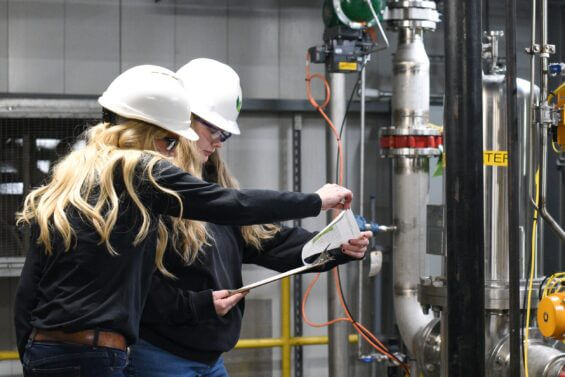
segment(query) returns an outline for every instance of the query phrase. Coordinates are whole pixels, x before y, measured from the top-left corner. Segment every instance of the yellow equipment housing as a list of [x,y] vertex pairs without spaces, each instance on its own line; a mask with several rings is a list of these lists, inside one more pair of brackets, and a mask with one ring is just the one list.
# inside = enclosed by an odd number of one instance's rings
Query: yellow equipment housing
[[537,317],[538,326],[543,336],[560,340],[565,339],[564,335],[565,333],[565,292],[559,292],[544,297],[540,302],[538,306]]

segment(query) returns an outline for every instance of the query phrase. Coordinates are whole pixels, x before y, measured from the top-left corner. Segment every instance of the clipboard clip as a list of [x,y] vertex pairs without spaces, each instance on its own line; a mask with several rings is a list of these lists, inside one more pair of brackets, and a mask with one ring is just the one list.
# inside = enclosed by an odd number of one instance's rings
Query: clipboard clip
[[319,256],[315,261],[315,262],[311,264],[311,267],[317,267],[325,264],[331,261],[335,260],[335,256],[330,252],[329,248],[331,244],[328,244],[325,249],[321,252]]

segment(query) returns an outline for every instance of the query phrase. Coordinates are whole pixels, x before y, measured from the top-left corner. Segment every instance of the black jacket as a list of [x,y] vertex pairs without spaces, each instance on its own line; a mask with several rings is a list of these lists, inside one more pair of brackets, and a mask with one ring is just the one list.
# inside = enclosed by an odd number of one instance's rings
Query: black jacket
[[[236,289],[242,286],[242,263],[255,264],[281,272],[302,266],[301,253],[302,247],[315,235],[301,228],[284,228],[273,238],[263,243],[263,252],[253,247],[246,245],[238,227],[207,224],[208,228],[215,241],[212,245],[203,249],[197,261],[189,266],[185,265],[177,254],[169,248],[165,254],[164,262],[168,270],[175,274],[177,279],[169,279],[157,271],[154,275],[150,292],[141,320],[140,337],[154,345],[171,353],[189,360],[211,364],[215,362],[222,353],[231,350],[238,341],[245,304],[243,299],[222,318],[217,315],[213,306],[212,290]],[[320,270],[324,271],[351,260],[351,258],[339,253],[337,259],[327,264]]]
[[[75,234],[70,252],[65,252],[62,240],[53,233],[53,255],[47,256],[43,247],[37,244],[38,227],[32,226],[32,240],[16,294],[15,307],[15,321],[18,349],[22,357],[27,338],[33,327],[46,330],[61,330],[69,332],[97,328],[112,330],[123,334],[131,345],[137,340],[140,319],[154,270],[154,262],[157,234],[157,215],[178,215],[180,208],[175,198],[156,189],[143,174],[141,166],[135,182],[142,201],[151,212],[150,227],[147,237],[134,247],[133,242],[141,223],[139,211],[125,190],[120,173],[116,173],[115,186],[120,199],[119,206],[120,214],[111,234],[111,243],[119,255],[111,256],[104,245],[99,243],[99,238],[90,222],[71,207],[66,211]],[[164,159],[153,168],[153,175],[159,184],[177,192],[181,197],[183,204],[183,217],[199,220],[238,225],[269,222],[317,215],[321,207],[321,200],[317,194],[286,193],[264,190],[236,190],[226,189],[200,180],[179,169]]]

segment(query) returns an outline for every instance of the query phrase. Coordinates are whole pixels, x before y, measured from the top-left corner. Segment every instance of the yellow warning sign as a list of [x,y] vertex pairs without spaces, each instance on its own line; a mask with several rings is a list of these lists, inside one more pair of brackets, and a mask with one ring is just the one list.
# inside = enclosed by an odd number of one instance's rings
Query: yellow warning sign
[[483,164],[486,166],[501,166],[508,167],[508,151],[494,151],[484,150],[483,153]]
[[343,62],[339,62],[338,65],[339,70],[357,71],[357,63],[355,62],[347,62],[341,61]]

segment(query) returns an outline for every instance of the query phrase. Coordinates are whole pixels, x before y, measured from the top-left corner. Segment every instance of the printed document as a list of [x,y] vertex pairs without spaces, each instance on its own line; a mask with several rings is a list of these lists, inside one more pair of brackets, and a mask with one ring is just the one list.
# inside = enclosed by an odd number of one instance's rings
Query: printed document
[[303,247],[302,254],[303,263],[306,265],[313,263],[323,251],[338,248],[349,240],[358,238],[360,235],[359,227],[351,210],[344,210],[335,219],[314,237]]

